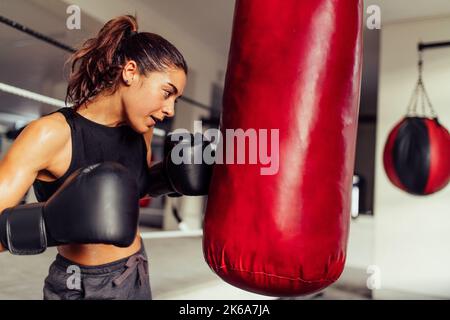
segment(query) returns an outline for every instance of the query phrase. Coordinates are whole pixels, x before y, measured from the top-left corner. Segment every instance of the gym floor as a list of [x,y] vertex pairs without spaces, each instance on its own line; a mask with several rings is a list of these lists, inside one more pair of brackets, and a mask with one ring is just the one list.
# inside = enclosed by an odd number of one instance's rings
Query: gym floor
[[[218,299],[233,300],[244,299],[248,300],[257,299],[276,299],[276,297],[268,297],[254,294],[238,289],[223,282],[204,264],[200,237],[192,237],[190,238],[156,239],[144,240],[149,261],[149,267],[153,298],[157,300],[172,299],[176,300],[191,299]],[[20,299],[31,300],[41,300],[43,283],[49,268],[56,254],[56,248],[49,248],[45,253],[35,256],[14,256],[7,254],[0,254],[0,269],[2,273],[0,280],[0,300]],[[342,300],[365,300],[373,298],[371,292],[366,285],[367,276],[364,270],[347,267],[338,282],[318,294],[302,297],[289,299]],[[422,296],[401,292],[384,290],[382,299],[434,299],[435,297]]]

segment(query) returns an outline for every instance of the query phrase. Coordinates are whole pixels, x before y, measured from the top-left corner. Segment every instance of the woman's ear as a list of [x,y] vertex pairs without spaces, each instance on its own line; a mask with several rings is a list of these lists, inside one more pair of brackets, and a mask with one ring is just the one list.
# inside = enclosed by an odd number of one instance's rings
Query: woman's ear
[[131,85],[132,83],[136,78],[137,81],[138,71],[138,70],[136,62],[133,60],[129,60],[131,61],[128,61],[123,69],[122,74],[122,78],[124,82],[128,85]]

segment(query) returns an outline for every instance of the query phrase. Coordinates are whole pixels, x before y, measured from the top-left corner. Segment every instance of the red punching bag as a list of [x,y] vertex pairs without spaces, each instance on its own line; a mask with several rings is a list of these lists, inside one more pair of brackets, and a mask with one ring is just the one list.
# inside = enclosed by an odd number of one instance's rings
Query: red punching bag
[[448,131],[439,122],[437,118],[433,118],[412,116],[407,116],[397,124],[389,134],[384,150],[383,159],[384,167],[389,180],[397,187],[409,193],[417,195],[427,195],[438,191],[444,188],[448,183],[450,179],[450,136]]
[[151,198],[149,197],[144,197],[139,200],[139,206],[142,208],[148,207],[149,206],[151,202]]
[[[360,88],[362,45],[362,0],[260,0],[256,1],[238,0],[236,4],[224,95],[221,131],[224,137],[227,130],[278,129],[279,138],[278,171],[274,174],[262,174],[263,162],[239,164],[235,163],[215,164],[205,217],[203,246],[205,259],[213,271],[230,284],[255,293],[277,296],[293,296],[311,293],[322,289],[337,280],[344,267],[349,226],[350,206]],[[224,151],[228,142],[224,139]]]

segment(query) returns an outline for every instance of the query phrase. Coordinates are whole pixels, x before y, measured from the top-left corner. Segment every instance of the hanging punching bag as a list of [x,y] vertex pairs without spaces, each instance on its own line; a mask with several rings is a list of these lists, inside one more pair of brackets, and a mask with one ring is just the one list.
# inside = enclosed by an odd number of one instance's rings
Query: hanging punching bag
[[427,195],[438,191],[444,188],[448,183],[450,179],[450,136],[448,131],[439,122],[437,118],[417,117],[407,116],[395,126],[389,135],[384,149],[383,160],[385,170],[390,181],[399,188],[409,193],[417,195]]
[[[348,234],[360,87],[362,44],[362,0],[260,0],[256,1],[236,0],[231,44],[225,84],[221,130],[225,137],[226,130],[279,129],[279,170],[274,174],[261,174],[262,163],[235,163],[215,164],[204,222],[204,256],[211,269],[227,282],[240,288],[260,294],[279,296],[294,296],[311,293],[322,289],[337,280],[344,267]],[[224,151],[228,142],[224,139]]]

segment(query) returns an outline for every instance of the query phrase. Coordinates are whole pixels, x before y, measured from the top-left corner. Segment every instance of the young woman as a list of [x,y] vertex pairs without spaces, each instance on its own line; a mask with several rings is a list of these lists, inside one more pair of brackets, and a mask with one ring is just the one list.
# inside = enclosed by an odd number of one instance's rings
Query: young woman
[[[0,211],[18,204],[20,200],[33,183],[38,202],[46,201],[62,185],[66,178],[78,168],[105,161],[113,161],[125,165],[137,179],[141,197],[145,195],[146,171],[150,163],[151,153],[150,147],[153,128],[156,123],[174,115],[174,104],[185,88],[188,68],[183,56],[173,45],[159,35],[138,31],[137,20],[131,16],[121,16],[106,23],[95,38],[89,39],[71,58],[71,72],[67,92],[66,102],[71,103],[72,107],[63,108],[30,123],[17,138],[0,164]],[[126,248],[100,244],[74,244],[59,246],[57,258],[50,267],[44,288],[44,299],[151,299],[151,294],[145,249],[138,233],[133,243]],[[81,282],[76,281],[77,272],[80,272]]]

